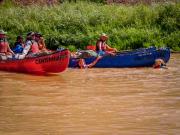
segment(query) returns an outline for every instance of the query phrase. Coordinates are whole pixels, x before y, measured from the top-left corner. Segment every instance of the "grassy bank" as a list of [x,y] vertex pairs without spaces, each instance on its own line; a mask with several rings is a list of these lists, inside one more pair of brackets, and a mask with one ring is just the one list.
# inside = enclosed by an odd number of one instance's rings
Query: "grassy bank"
[[6,4],[0,6],[0,29],[3,29],[8,32],[9,40],[12,45],[17,35],[21,34],[25,36],[27,32],[32,31],[37,31],[42,33],[46,39],[46,43],[49,48],[53,49],[62,46],[68,47],[71,51],[79,48],[83,48],[89,44],[95,44],[95,43],[99,36],[99,34],[103,32],[108,34],[110,38],[108,42],[110,45],[115,47],[120,50],[127,49],[132,49],[142,47],[155,46],[160,47],[167,46],[176,51],[180,51],[180,4],[167,4],[169,3],[150,5],[152,6],[138,5],[134,6],[112,5],[106,5],[93,3],[81,2],[76,3],[65,3],[51,7],[30,6],[26,7],[13,6],[13,4]]

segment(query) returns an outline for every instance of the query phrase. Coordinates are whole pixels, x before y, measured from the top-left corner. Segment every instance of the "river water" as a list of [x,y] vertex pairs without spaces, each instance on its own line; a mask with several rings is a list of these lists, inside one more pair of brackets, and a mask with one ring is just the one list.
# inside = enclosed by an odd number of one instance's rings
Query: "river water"
[[69,69],[62,73],[52,76],[37,76],[4,72],[0,72],[0,135],[179,135],[180,133],[180,54],[173,54],[170,61],[167,65],[168,69],[138,68],[110,69]]

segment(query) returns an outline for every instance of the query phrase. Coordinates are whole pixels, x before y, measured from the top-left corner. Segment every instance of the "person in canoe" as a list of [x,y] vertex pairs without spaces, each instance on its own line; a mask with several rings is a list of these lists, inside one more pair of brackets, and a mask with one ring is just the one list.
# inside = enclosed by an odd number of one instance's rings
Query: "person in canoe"
[[42,53],[47,53],[51,51],[47,49],[45,43],[44,39],[41,33],[35,33],[35,41],[38,43],[39,49]]
[[17,35],[17,39],[14,45],[15,45],[15,48],[13,50],[14,53],[22,53],[23,49],[24,49],[24,45],[23,38],[20,34],[18,37]]
[[14,53],[11,49],[7,40],[7,37],[6,32],[5,32],[2,30],[0,30],[0,60],[4,60],[11,59],[14,55]]
[[18,59],[24,59],[26,57],[33,57],[40,53],[39,47],[37,42],[35,40],[35,33],[33,32],[29,32],[27,35],[26,39],[25,46],[21,54],[16,54],[15,58]]
[[96,52],[101,56],[105,55],[106,54],[110,54],[115,55],[115,52],[117,52],[117,49],[115,48],[113,48],[106,44],[107,39],[108,41],[108,36],[104,33],[103,32],[98,40],[97,39],[96,46]]

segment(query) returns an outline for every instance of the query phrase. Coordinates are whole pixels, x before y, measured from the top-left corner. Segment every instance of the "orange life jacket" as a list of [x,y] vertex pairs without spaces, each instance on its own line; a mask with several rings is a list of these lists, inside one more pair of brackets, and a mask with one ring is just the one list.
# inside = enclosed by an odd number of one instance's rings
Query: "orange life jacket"
[[0,43],[0,53],[7,53],[8,51],[8,42],[4,41],[3,41],[1,42]]
[[39,53],[40,52],[38,44],[35,42],[33,42],[31,46],[31,52],[34,53]]

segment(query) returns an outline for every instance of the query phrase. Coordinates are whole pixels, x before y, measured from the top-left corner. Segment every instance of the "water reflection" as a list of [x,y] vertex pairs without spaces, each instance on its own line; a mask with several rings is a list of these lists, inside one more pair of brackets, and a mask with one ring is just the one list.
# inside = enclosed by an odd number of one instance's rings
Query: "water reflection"
[[77,69],[69,69],[63,73],[53,76],[35,76],[23,74],[0,72],[1,77],[0,82],[0,135],[37,135],[41,134],[54,135],[101,135],[121,135],[135,135],[180,134],[179,126],[180,128],[180,94],[179,90],[180,84],[180,53],[172,56],[167,69],[138,68],[112,69],[87,69],[83,70]]

